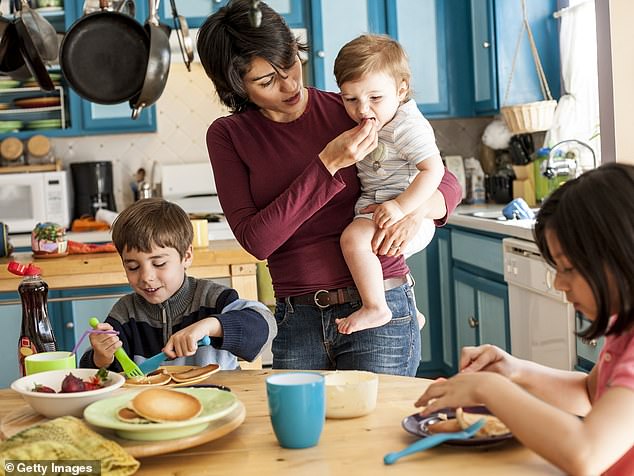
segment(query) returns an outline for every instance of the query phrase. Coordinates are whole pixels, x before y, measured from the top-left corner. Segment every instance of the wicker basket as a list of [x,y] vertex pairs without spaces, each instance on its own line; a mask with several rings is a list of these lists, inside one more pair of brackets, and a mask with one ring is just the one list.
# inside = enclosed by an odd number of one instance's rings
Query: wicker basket
[[552,126],[555,110],[557,104],[557,100],[545,100],[534,102],[502,107],[501,113],[508,127],[513,134],[529,133],[548,130]]

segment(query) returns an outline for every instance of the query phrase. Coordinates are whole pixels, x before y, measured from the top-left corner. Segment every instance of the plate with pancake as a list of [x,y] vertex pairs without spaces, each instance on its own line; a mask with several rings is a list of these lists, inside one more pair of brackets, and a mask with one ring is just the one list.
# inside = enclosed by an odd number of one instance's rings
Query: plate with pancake
[[[116,435],[127,440],[146,441],[160,441],[184,438],[204,431],[212,421],[219,419],[229,414],[240,404],[235,394],[214,388],[187,388],[173,389],[152,388],[144,390],[127,392],[124,394],[97,401],[87,407],[84,411],[84,417],[87,422],[97,427],[114,430]],[[144,409],[138,419],[125,415],[126,422],[121,419],[122,410],[131,408],[135,410]],[[200,408],[192,408],[192,402],[200,402]],[[152,421],[142,418],[153,412]]]
[[468,425],[482,418],[488,420],[482,430],[472,438],[451,440],[446,441],[443,445],[461,447],[475,447],[495,445],[513,439],[512,433],[484,406],[474,406],[455,409],[444,409],[426,416],[416,413],[403,419],[402,426],[406,431],[418,437],[425,438],[440,432],[462,431],[464,425]]
[[170,387],[187,386],[204,381],[211,375],[221,369],[218,364],[210,364],[204,367],[192,366],[183,366],[171,365],[163,366],[143,377],[135,377],[126,379],[124,386],[144,388],[152,386],[163,386]]

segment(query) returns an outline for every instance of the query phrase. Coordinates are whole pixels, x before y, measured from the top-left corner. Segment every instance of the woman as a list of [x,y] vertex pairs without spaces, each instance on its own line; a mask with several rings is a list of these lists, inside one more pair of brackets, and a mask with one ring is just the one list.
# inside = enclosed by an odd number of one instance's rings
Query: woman
[[260,259],[267,259],[275,291],[278,334],[273,343],[273,368],[314,369],[358,369],[384,373],[414,375],[420,359],[420,338],[412,289],[408,280],[408,269],[399,251],[415,233],[424,216],[444,220],[461,199],[461,192],[455,177],[446,173],[439,191],[415,213],[388,229],[378,230],[372,245],[381,258],[387,301],[393,317],[386,325],[349,335],[338,334],[336,320],[347,316],[360,307],[360,301],[340,248],[340,234],[352,219],[360,188],[354,164],[377,147],[377,127],[371,120],[358,125],[349,118],[338,94],[303,87],[301,63],[297,54],[307,48],[299,44],[282,18],[265,4],[261,3],[262,25],[256,28],[249,25],[249,1],[239,0],[230,3],[208,18],[199,31],[197,46],[202,63],[222,102],[230,108],[233,114],[216,120],[207,131],[207,143],[221,205],[236,237],[245,249]]

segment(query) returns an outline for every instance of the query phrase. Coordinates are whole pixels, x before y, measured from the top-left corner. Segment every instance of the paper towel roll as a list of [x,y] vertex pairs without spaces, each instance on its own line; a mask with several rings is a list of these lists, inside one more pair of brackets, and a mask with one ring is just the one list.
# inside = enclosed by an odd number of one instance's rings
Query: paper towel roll
[[96,220],[101,221],[106,223],[110,226],[112,226],[112,224],[117,217],[119,213],[104,209],[99,209],[96,213],[95,218]]

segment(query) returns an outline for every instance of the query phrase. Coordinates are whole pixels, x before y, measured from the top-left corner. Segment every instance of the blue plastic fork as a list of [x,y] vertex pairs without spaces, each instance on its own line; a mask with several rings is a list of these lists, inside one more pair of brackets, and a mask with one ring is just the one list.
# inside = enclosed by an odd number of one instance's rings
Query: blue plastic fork
[[384,457],[384,464],[388,465],[394,463],[402,457],[434,447],[448,440],[465,439],[470,439],[479,430],[485,425],[485,419],[481,419],[460,432],[453,432],[439,433],[421,439],[400,451],[388,453]]

